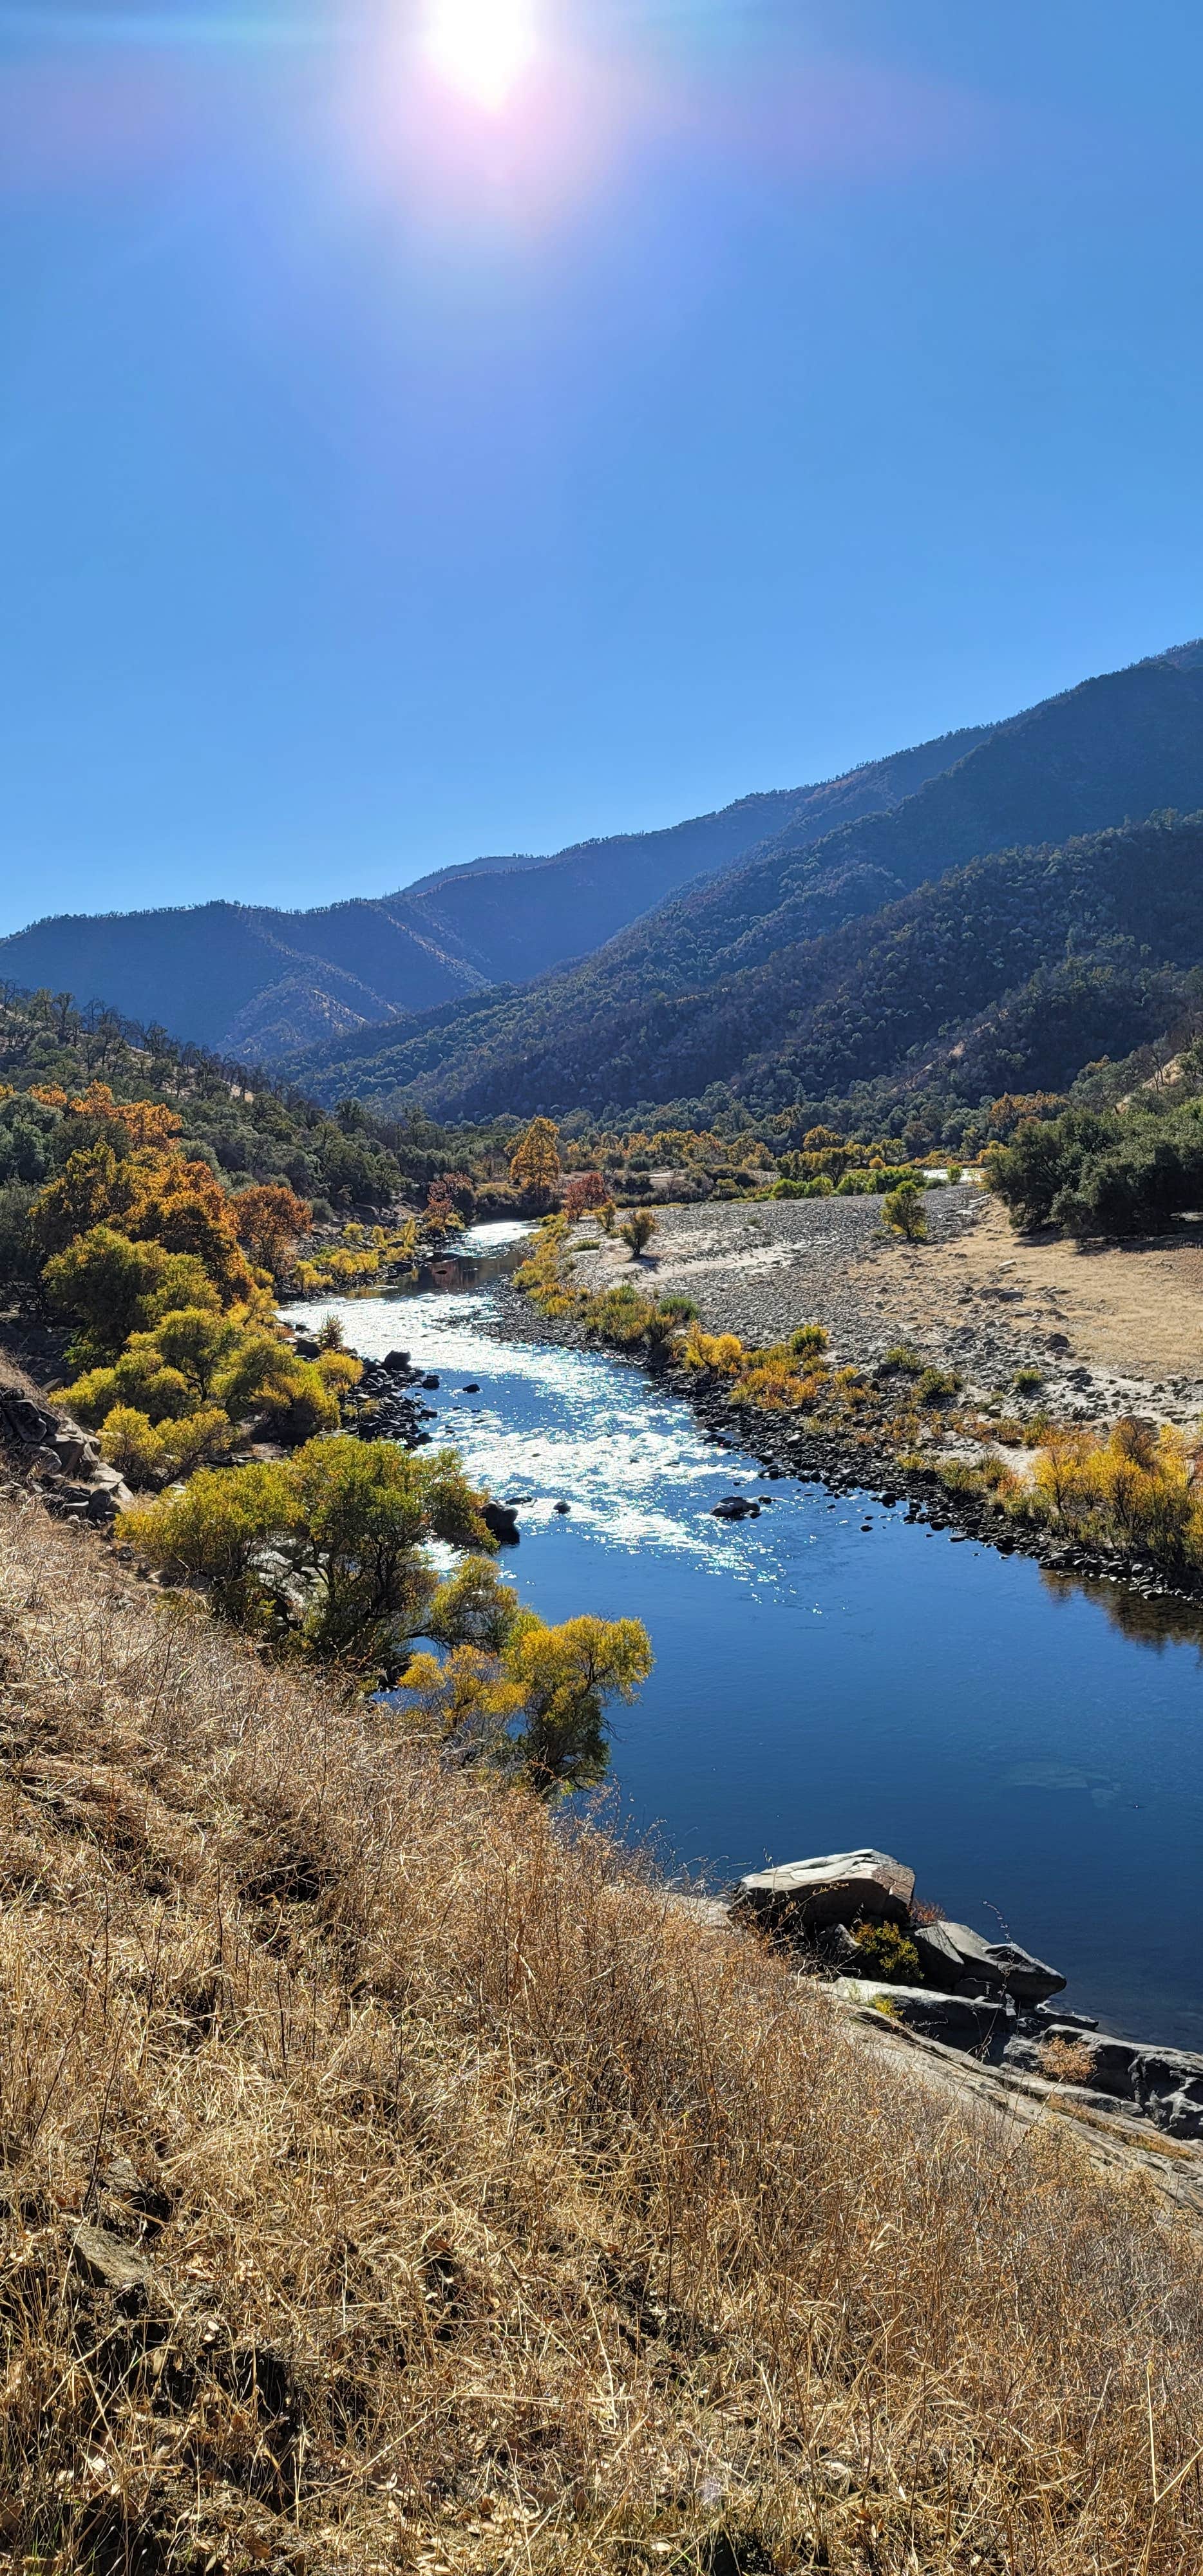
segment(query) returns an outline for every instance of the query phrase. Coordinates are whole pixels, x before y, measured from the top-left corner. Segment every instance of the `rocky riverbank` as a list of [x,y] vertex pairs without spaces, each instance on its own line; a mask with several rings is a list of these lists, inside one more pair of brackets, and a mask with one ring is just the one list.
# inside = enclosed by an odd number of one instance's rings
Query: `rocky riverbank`
[[726,1907],[732,1923],[750,1922],[809,1969],[834,1980],[839,2000],[1007,2072],[1072,2087],[1079,2105],[1103,2116],[1122,2108],[1175,2140],[1203,2139],[1203,2054],[1132,2042],[1101,2030],[1098,2021],[1056,2001],[1067,1985],[1065,1976],[1012,1941],[993,1942],[914,1903],[915,1872],[886,1853],[865,1848],[806,1859],[743,1876]]
[[[1081,1542],[1003,1513],[984,1491],[953,1489],[944,1476],[995,1457],[1026,1479],[1034,1461],[1023,1434],[1038,1418],[1102,1432],[1123,1416],[1192,1430],[1203,1416],[1203,1374],[1152,1375],[1138,1361],[1142,1341],[1181,1359],[1203,1345],[1203,1254],[1191,1240],[1142,1247],[1143,1274],[1122,1251],[1090,1254],[1015,1238],[996,1204],[969,1182],[927,1192],[928,1242],[906,1245],[885,1230],[878,1201],[854,1198],[659,1209],[647,1253],[638,1261],[584,1220],[567,1239],[565,1272],[572,1286],[592,1295],[631,1279],[648,1296],[687,1295],[708,1333],[735,1332],[748,1346],[771,1344],[803,1321],[821,1321],[830,1337],[832,1363],[876,1376],[899,1344],[958,1380],[959,1398],[918,1459],[866,1424],[802,1426],[796,1413],[759,1409],[720,1376],[688,1367],[659,1373],[686,1400],[714,1443],[752,1456],[769,1479],[789,1476],[908,1505],[908,1518],[1036,1560],[1048,1573],[1107,1588],[1127,1625],[1198,1617],[1202,1595],[1135,1553]],[[548,1319],[512,1282],[494,1283],[498,1337],[591,1346],[593,1335],[571,1316]],[[1149,1282],[1157,1314],[1143,1318],[1136,1289],[1141,1275]],[[1073,1264],[1079,1263],[1090,1293],[1084,1299]]]

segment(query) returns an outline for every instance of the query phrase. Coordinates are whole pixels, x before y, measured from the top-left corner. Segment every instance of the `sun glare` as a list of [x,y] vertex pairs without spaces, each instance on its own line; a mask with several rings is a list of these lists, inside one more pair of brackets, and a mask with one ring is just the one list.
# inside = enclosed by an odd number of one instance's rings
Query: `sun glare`
[[428,0],[427,53],[440,76],[483,109],[496,110],[502,108],[533,56],[535,49],[533,0]]

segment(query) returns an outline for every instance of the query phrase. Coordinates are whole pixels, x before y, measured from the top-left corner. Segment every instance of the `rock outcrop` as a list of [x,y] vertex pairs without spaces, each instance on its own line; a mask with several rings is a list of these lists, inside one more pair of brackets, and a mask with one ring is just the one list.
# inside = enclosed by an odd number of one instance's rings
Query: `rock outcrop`
[[781,1933],[812,1932],[835,1924],[880,1923],[908,1924],[914,1888],[914,1872],[879,1850],[866,1849],[807,1859],[769,1870],[747,1874],[739,1881],[736,1902],[754,1912],[770,1929]]
[[19,1387],[0,1384],[0,1440],[10,1474],[19,1485],[36,1489],[47,1506],[59,1517],[79,1519],[102,1525],[111,1522],[133,1498],[117,1470],[104,1461],[97,1442],[80,1427]]

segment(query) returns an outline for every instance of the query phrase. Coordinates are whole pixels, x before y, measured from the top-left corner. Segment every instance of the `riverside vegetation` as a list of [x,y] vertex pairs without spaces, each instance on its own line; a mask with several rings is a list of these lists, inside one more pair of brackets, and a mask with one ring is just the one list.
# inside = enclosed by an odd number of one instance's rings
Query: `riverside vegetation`
[[[398,1684],[414,1724],[441,1735],[449,1759],[520,1770],[546,1794],[596,1782],[606,1769],[606,1703],[632,1696],[650,1667],[650,1644],[639,1622],[578,1617],[551,1627],[519,1604],[488,1563],[498,1544],[452,1450],[418,1460],[391,1442],[348,1438],[347,1427],[372,1432],[370,1408],[344,1422],[363,1372],[332,1325],[311,1359],[297,1352],[275,1321],[273,1300],[281,1273],[309,1286],[347,1285],[344,1273],[294,1259],[312,1212],[285,1183],[256,1183],[235,1194],[183,1140],[183,1113],[164,1100],[122,1099],[95,1077],[78,1096],[40,1083],[27,1097],[43,1114],[53,1172],[23,1211],[24,1239],[40,1269],[40,1293],[72,1329],[64,1404],[83,1427],[98,1430],[103,1457],[135,1486],[169,1488],[121,1517],[121,1538],[170,1578],[201,1590],[217,1616],[252,1631],[265,1650],[332,1663],[361,1688]],[[426,1216],[373,1245],[352,1225],[351,1280],[448,1238],[460,1221],[446,1183],[429,1192]],[[427,1552],[432,1540],[461,1553],[459,1572],[438,1582]]]
[[[656,1295],[627,1277],[597,1293],[572,1283],[572,1222],[562,1212],[543,1221],[532,1254],[516,1279],[549,1321],[575,1327],[661,1371],[706,1406],[717,1394],[733,1431],[743,1422],[754,1447],[758,1417],[790,1422],[804,1436],[832,1443],[872,1481],[893,1463],[900,1476],[927,1478],[955,1504],[972,1506],[981,1535],[1003,1541],[1018,1530],[1038,1533],[1100,1561],[1143,1566],[1171,1585],[1195,1591],[1203,1580],[1203,1441],[1129,1416],[1100,1431],[1058,1422],[1042,1407],[1039,1371],[1021,1370],[1012,1414],[968,1402],[958,1371],[927,1364],[908,1343],[895,1344],[872,1368],[833,1364],[824,1327],[808,1321],[771,1346],[749,1348],[735,1332],[706,1333],[689,1298]],[[912,1243],[924,1241],[922,1194],[912,1179],[883,1198],[883,1219]],[[654,1220],[641,1235],[639,1253],[654,1237]]]

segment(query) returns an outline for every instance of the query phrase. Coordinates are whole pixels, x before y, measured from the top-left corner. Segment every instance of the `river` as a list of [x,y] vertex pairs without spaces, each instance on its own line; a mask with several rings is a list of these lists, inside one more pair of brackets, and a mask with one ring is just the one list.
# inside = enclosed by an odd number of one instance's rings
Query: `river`
[[[1203,1655],[1194,1639],[1126,1635],[1098,1598],[1043,1576],[1036,1565],[904,1520],[903,1511],[787,1480],[766,1482],[752,1460],[708,1444],[685,1403],[605,1353],[499,1341],[487,1331],[492,1277],[512,1263],[514,1228],[481,1226],[464,1238],[464,1257],[410,1291],[288,1309],[301,1326],[337,1311],[351,1348],[375,1357],[400,1344],[440,1380],[432,1436],[448,1440],[501,1500],[523,1495],[520,1544],[500,1560],[524,1598],[552,1621],[582,1610],[645,1621],[657,1663],[635,1706],[614,1713],[611,1776],[621,1831],[653,1840],[664,1861],[719,1883],[748,1868],[867,1843],[891,1851],[917,1870],[917,1893],[994,1939],[1004,1930],[1069,1976],[1068,2003],[1131,2035],[1203,2050]],[[735,1490],[772,1497],[758,1520],[715,1522],[712,1502]]]

